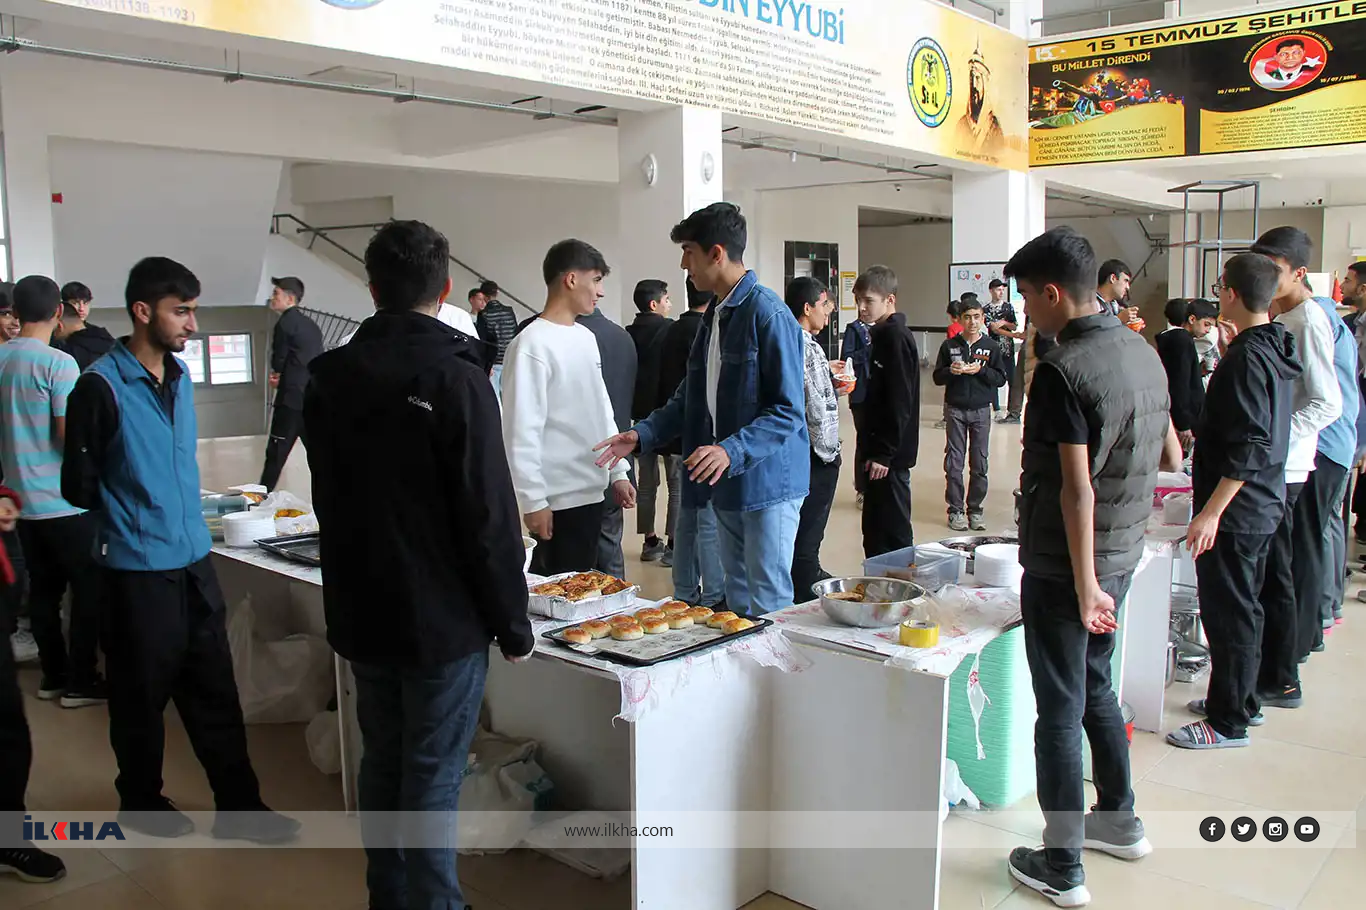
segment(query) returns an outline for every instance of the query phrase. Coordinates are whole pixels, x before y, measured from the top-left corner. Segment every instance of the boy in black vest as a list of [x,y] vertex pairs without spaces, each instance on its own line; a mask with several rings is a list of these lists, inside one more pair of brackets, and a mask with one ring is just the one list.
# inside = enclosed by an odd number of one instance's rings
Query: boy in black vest
[[[1024,297],[1027,314],[1042,335],[1057,337],[1057,344],[1041,358],[1033,377],[1025,422],[1020,519],[1021,602],[1026,648],[1037,703],[1036,754],[1038,801],[1045,815],[1044,847],[1015,849],[1008,860],[1012,877],[1065,908],[1089,903],[1080,853],[1083,845],[1134,860],[1152,851],[1135,811],[1125,726],[1110,677],[1118,611],[1140,559],[1159,467],[1174,471],[1181,463],[1180,445],[1169,417],[1166,377],[1154,349],[1111,314],[1101,313],[1093,293],[1095,255],[1086,240],[1066,227],[1051,230],[1023,246],[1004,268]],[[1086,817],[1081,740],[1083,728],[1091,748],[1097,806]]]
[[1222,315],[1237,331],[1210,382],[1194,455],[1194,490],[1197,513],[1188,530],[1187,544],[1196,563],[1202,615],[1212,658],[1207,697],[1190,702],[1190,711],[1206,718],[1167,734],[1168,743],[1187,749],[1218,749],[1249,745],[1247,728],[1264,722],[1256,698],[1264,612],[1260,597],[1272,541],[1284,514],[1286,501],[1285,468],[1288,455],[1294,378],[1302,372],[1291,335],[1283,325],[1270,321],[1269,310],[1279,282],[1277,264],[1261,254],[1245,253],[1229,259],[1219,285]]
[[[998,343],[985,334],[985,314],[982,306],[975,296],[960,303],[957,319],[963,329],[962,333],[942,343],[933,377],[935,384],[945,387],[946,446],[944,467],[947,480],[948,526],[954,531],[985,530],[983,506],[987,494],[989,441],[992,408],[998,391],[1007,381],[1006,365]],[[970,449],[970,479],[965,504],[963,476],[965,456]]]

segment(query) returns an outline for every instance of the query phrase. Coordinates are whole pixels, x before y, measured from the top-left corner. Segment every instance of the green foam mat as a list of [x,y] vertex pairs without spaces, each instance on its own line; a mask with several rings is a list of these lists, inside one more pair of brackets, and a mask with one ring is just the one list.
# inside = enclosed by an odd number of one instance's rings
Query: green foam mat
[[1017,626],[988,644],[980,654],[979,681],[989,703],[984,706],[980,722],[980,736],[985,758],[978,759],[977,738],[968,692],[974,660],[967,657],[950,678],[949,712],[946,756],[956,762],[962,779],[984,805],[996,807],[1011,806],[1035,790],[1034,727],[1036,712],[1031,677],[1025,651],[1023,627]]

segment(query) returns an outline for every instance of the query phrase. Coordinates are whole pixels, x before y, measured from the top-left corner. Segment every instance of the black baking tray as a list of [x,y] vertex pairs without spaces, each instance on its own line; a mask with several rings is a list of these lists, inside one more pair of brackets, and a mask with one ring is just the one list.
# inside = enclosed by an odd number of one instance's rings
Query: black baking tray
[[[647,667],[704,651],[720,645],[728,644],[744,637],[758,633],[774,624],[771,620],[760,617],[742,616],[756,623],[753,627],[728,635],[701,641],[693,645],[652,658],[643,658],[614,651],[599,649],[593,654],[578,652],[587,656],[598,657],[632,666]],[[568,650],[576,650],[577,646],[568,643],[557,637],[559,632],[583,624],[580,622],[570,623],[542,632],[540,636]],[[611,617],[599,617],[606,620]]]
[[315,567],[321,567],[319,532],[288,536],[265,539],[256,541],[258,547],[288,560]]

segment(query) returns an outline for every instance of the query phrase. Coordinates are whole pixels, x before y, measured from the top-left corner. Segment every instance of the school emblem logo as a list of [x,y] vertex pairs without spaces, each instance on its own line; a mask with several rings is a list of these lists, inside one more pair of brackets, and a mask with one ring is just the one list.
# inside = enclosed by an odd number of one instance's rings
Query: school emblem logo
[[919,120],[928,127],[937,127],[945,121],[949,112],[952,95],[952,78],[947,57],[941,46],[933,38],[925,37],[916,42],[909,54],[907,68],[907,84],[911,104]]

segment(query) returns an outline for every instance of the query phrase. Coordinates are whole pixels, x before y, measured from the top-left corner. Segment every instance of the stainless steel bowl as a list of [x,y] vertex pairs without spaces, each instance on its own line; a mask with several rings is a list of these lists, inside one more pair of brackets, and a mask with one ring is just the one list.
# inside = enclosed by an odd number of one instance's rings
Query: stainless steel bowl
[[[827,579],[814,585],[813,589],[827,615],[834,621],[845,625],[866,628],[878,628],[896,625],[910,617],[915,607],[927,601],[928,593],[921,585],[899,579],[880,577],[849,577]],[[850,591],[860,584],[864,585],[865,597],[864,602],[853,602],[829,598],[830,594]]]

